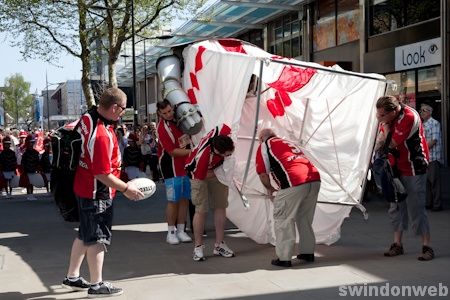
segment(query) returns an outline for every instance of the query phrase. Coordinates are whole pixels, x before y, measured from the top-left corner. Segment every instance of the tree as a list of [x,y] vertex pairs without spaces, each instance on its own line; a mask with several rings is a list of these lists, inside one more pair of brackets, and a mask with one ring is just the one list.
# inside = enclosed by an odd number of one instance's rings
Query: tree
[[[132,38],[131,32],[132,18],[132,4],[134,4],[135,33],[153,34],[161,29],[163,24],[171,24],[174,17],[193,15],[203,4],[206,0],[104,0],[100,1],[90,0],[2,0],[0,7],[0,30],[14,37],[11,45],[20,47],[24,59],[35,58],[40,58],[50,62],[54,61],[62,50],[80,59],[82,63],[82,84],[84,93],[89,106],[95,103],[92,89],[90,82],[91,64],[98,59],[102,59],[97,50],[103,50],[99,53],[106,52],[108,61],[108,78],[111,86],[117,86],[116,71],[116,63],[119,57],[120,50],[124,42]],[[99,49],[93,45],[101,45]]]
[[5,96],[4,103],[4,108],[5,112],[9,113],[15,119],[16,125],[19,125],[19,120],[26,120],[31,112],[33,97],[30,93],[30,83],[25,81],[21,74],[15,74],[5,79],[5,86],[3,90]]

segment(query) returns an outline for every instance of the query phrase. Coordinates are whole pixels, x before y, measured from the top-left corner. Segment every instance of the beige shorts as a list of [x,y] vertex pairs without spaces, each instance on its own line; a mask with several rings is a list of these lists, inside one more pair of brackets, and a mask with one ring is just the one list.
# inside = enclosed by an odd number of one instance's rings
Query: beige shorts
[[203,180],[191,180],[191,200],[195,207],[195,212],[208,212],[211,207],[211,209],[222,208],[228,208],[228,187],[220,182],[216,177]]

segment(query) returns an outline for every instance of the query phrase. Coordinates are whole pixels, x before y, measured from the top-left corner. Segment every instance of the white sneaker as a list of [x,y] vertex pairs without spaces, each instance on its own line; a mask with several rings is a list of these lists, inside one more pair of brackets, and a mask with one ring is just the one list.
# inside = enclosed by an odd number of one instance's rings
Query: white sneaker
[[186,232],[182,231],[177,231],[177,235],[176,233],[178,239],[183,243],[187,243],[192,242],[192,239]]
[[206,260],[206,256],[205,258],[203,251],[204,252],[205,245],[199,245],[201,246],[194,247],[193,256],[193,260],[196,261],[202,261]]
[[218,255],[229,258],[235,256],[233,251],[222,241],[219,245],[215,244],[215,246],[213,252],[214,255]]
[[175,233],[171,234],[173,233],[168,233],[167,236],[166,241],[168,244],[175,245],[180,243],[180,241]]

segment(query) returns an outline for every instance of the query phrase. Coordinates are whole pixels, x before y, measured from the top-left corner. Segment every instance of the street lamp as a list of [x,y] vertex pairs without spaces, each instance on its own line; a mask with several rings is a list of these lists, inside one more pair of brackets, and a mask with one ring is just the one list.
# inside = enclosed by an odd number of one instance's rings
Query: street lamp
[[143,53],[144,73],[144,94],[145,108],[145,112],[146,118],[148,117],[147,84],[147,66],[146,47],[146,43],[144,43],[148,40],[162,40],[169,39],[175,36],[171,35],[164,35],[151,37],[147,37],[139,35],[136,35],[141,38],[138,42],[133,42],[132,48],[133,46],[133,53],[132,57],[133,61],[133,90],[135,93],[136,89],[136,78],[135,61],[136,57],[134,51],[136,43],[137,45],[139,42],[143,42]]
[[138,122],[137,119],[137,115],[138,111],[136,106],[137,102],[136,95],[137,97],[136,88],[136,71],[135,50],[135,27],[134,6],[134,0],[132,0],[131,3],[131,11],[132,31],[132,66],[133,86],[133,124],[136,129],[136,127]]
[[46,98],[47,104],[46,102],[47,112],[47,124],[49,132],[50,130],[50,125],[51,127],[50,120],[50,111],[49,100],[50,102],[49,93],[49,86],[54,85],[58,85],[61,83],[49,83],[48,81],[47,70],[46,72]]
[[47,98],[46,96],[47,104],[47,119],[48,131],[50,131],[50,118],[49,101],[49,94],[48,85],[49,87],[48,83],[47,70],[46,73],[46,90]]

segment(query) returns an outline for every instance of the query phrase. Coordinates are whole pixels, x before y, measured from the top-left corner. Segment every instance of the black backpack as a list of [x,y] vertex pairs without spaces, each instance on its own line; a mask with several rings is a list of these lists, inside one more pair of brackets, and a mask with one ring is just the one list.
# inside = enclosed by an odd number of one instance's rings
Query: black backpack
[[79,122],[73,129],[62,127],[51,135],[51,139],[53,155],[51,181],[52,192],[56,204],[64,220],[68,222],[79,222],[79,213],[77,200],[73,190],[75,174],[76,169],[79,163],[79,159],[81,152],[81,146],[82,142],[81,137],[77,130]]
[[399,178],[398,170],[390,165],[388,158],[388,153],[392,153],[396,158],[399,155],[397,150],[393,149],[389,149],[389,145],[392,137],[392,132],[389,132],[387,136],[386,140],[384,144],[378,151],[377,156],[373,163],[372,168],[374,172],[375,176],[378,176],[381,186],[382,193],[384,197],[388,202],[392,202],[396,203],[404,201],[407,197],[407,193],[404,187]]

